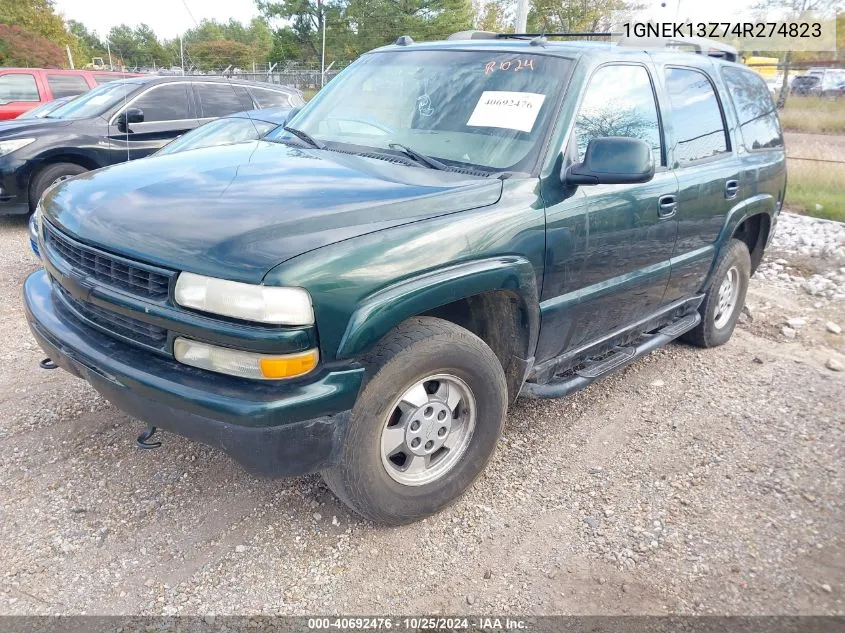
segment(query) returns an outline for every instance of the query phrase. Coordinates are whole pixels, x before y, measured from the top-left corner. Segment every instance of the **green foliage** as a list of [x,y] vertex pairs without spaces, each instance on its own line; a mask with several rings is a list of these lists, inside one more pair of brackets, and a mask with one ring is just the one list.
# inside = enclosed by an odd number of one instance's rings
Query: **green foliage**
[[624,9],[632,3],[621,0],[591,0],[587,2],[580,0],[533,0],[529,14],[527,27],[529,32],[577,32],[606,30],[609,25],[610,17],[612,11]]
[[224,69],[230,65],[237,67],[244,68],[251,63],[252,55],[252,49],[246,44],[230,40],[221,39],[194,43],[189,45],[189,52],[192,63],[198,64],[201,68],[218,69]]
[[[83,50],[77,37],[68,31],[61,17],[56,14],[51,0],[0,0],[0,24],[18,27],[24,32],[36,37],[45,39],[62,51],[62,59],[56,61],[51,65],[69,66],[64,47],[69,46],[74,59],[79,63],[84,57]],[[10,41],[3,40],[5,49],[15,49]],[[17,38],[9,30],[8,37]],[[40,45],[33,44],[35,48],[40,50]],[[33,50],[31,46],[26,46],[26,50]]]

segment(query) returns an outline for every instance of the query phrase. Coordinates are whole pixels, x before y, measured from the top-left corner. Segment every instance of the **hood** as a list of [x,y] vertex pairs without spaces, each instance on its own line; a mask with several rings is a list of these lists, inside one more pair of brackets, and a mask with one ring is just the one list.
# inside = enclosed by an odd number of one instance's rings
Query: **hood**
[[33,133],[45,133],[60,127],[65,127],[71,123],[71,120],[57,119],[10,119],[12,120],[0,121],[0,138],[23,136]]
[[345,239],[426,218],[493,204],[500,198],[502,182],[498,179],[468,176],[329,151],[312,151],[264,141],[257,141],[153,157],[80,175],[51,189],[41,203],[45,218],[80,240],[103,249],[163,267],[257,284],[272,267],[297,255]]

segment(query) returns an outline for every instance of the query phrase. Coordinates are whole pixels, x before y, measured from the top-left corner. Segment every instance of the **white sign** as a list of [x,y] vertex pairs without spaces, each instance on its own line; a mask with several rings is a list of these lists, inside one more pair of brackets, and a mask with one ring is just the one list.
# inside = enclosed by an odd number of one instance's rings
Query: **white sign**
[[521,92],[497,91],[484,91],[481,96],[466,126],[481,127],[492,127],[517,130],[525,132],[531,132],[544,102],[546,96],[542,94]]

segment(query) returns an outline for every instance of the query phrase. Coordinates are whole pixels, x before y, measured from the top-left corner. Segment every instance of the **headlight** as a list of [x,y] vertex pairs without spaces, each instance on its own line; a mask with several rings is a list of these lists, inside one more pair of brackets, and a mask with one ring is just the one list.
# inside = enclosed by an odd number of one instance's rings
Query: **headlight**
[[310,325],[314,323],[314,316],[310,296],[307,291],[301,288],[287,288],[248,284],[208,277],[182,271],[178,277],[175,289],[175,300],[181,306],[215,314],[262,323],[289,325]]
[[319,360],[318,350],[314,349],[300,353],[284,355],[270,355],[248,352],[211,345],[179,337],[174,342],[174,355],[176,360],[184,364],[220,373],[246,378],[266,380],[276,380],[296,377],[306,374],[315,368]]
[[19,139],[0,140],[0,156],[6,155],[34,142],[36,138],[17,138]]

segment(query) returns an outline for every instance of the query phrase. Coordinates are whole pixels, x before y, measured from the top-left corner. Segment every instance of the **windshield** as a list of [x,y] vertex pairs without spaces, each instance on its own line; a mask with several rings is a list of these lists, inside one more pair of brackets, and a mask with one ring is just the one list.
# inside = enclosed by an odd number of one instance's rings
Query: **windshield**
[[134,83],[128,83],[123,80],[100,85],[48,114],[46,118],[54,119],[75,119],[93,117],[103,113],[122,100],[124,96],[132,93],[138,86]]
[[[391,144],[401,144],[446,163],[474,166],[486,169],[528,171],[535,160],[569,69],[570,61],[556,57],[518,53],[414,50],[368,54],[359,59],[330,84],[289,123],[331,149],[341,145],[403,153]],[[282,129],[268,135],[267,140],[296,140]]]
[[75,98],[75,96],[69,96],[56,99],[31,109],[17,117],[17,119],[21,119],[44,118],[52,112]]
[[157,155],[173,154],[179,152],[213,146],[230,144],[259,139],[279,124],[248,118],[224,118],[212,121],[190,132],[175,140],[160,150]]

